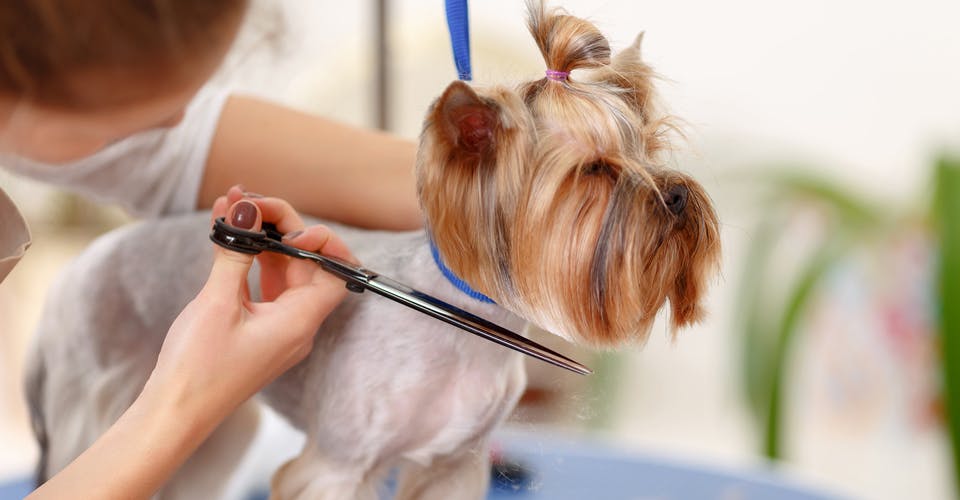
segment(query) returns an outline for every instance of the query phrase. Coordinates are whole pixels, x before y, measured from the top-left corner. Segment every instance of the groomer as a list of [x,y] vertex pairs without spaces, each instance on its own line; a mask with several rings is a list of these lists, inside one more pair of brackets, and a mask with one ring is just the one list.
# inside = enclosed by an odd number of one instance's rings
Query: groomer
[[[233,43],[251,2],[247,0],[84,0],[3,0],[0,4],[0,167],[98,200],[121,205],[133,214],[149,218],[210,208],[238,228],[259,230],[264,202],[281,203],[282,210],[271,207],[269,221],[298,234],[284,243],[353,261],[343,242],[323,227],[307,227],[289,205],[277,199],[246,196],[236,183],[289,199],[306,212],[324,218],[372,228],[409,229],[422,224],[413,190],[414,144],[381,133],[361,130],[250,98],[238,97],[206,85]],[[244,298],[245,279],[253,257],[217,248],[208,283],[171,326],[151,376],[136,401],[97,442],[30,496],[34,498],[149,498],[234,408],[309,353],[318,326],[346,293],[341,281],[309,262],[285,262],[282,269],[263,266],[263,273],[281,273],[286,287],[274,301],[252,304]],[[0,196],[0,277],[5,277],[28,248],[30,237],[23,219],[5,193]]]

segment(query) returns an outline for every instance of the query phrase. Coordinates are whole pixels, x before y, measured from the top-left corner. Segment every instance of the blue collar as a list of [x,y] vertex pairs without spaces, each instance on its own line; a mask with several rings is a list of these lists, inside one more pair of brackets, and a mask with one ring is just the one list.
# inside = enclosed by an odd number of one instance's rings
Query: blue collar
[[455,275],[443,262],[437,248],[431,238],[429,242],[431,253],[436,264],[443,275],[452,284],[458,289],[470,297],[481,302],[495,304],[495,301],[471,288],[467,283]]

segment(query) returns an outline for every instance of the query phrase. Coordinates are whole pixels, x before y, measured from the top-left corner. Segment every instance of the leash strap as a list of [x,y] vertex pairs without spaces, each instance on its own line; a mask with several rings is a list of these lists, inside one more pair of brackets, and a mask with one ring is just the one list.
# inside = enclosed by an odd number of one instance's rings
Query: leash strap
[[472,81],[472,76],[470,53],[469,20],[468,13],[468,0],[445,0],[446,14],[455,63],[459,79],[465,81]]

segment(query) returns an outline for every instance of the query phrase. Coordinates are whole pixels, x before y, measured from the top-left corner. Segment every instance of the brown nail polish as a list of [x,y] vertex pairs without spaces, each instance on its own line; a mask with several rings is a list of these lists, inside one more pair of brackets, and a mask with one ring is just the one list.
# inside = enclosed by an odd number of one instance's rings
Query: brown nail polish
[[241,200],[233,208],[230,219],[230,224],[238,228],[248,230],[253,228],[256,222],[257,216],[257,208],[252,202]]
[[301,230],[297,230],[286,234],[282,237],[282,240],[285,241],[291,240],[301,235],[305,231]]

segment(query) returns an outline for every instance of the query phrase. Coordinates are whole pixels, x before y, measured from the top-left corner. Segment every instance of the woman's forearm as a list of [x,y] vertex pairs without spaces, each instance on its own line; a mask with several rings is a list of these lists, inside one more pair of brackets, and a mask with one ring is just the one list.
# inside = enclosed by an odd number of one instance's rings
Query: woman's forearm
[[383,133],[355,128],[252,98],[233,96],[226,102],[211,149],[200,191],[199,203],[201,208],[209,208],[214,200],[231,185],[239,183],[256,192],[288,199],[298,210],[321,218],[363,227],[400,230],[420,228],[422,221],[415,193],[414,168],[416,149],[414,143]]
[[148,386],[126,412],[86,451],[27,498],[32,500],[73,498],[122,499],[149,498],[164,484],[215,428],[220,419],[213,416],[221,411],[193,411],[166,388],[152,388]]

